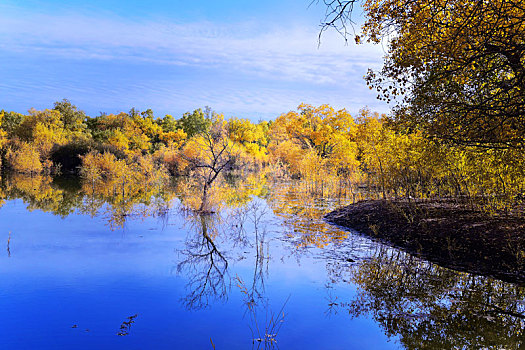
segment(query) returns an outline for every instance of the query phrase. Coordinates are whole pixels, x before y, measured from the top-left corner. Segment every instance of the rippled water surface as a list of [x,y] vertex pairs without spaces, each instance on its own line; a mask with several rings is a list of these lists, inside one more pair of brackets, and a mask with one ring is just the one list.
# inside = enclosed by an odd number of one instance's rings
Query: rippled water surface
[[[184,209],[177,191],[156,193],[153,200],[108,200],[84,189],[74,182],[35,178],[18,178],[3,182],[0,216],[0,240],[4,249],[0,250],[0,337],[2,349],[289,349],[478,348],[482,347],[518,349],[524,341],[525,288],[507,283],[441,268],[353,233],[323,223],[322,214],[346,202],[339,199],[315,198],[301,192],[300,187],[292,183],[240,184],[247,192],[245,199],[225,205],[214,215],[198,215]],[[251,187],[259,186],[263,189],[250,192]]]

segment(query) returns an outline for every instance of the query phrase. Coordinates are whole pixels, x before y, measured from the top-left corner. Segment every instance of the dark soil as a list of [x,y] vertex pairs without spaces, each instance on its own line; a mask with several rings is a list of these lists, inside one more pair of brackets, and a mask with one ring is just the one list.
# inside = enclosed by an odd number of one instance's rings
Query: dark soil
[[506,215],[504,214],[492,215],[473,209],[467,204],[447,199],[427,201],[413,201],[389,200],[363,201],[334,211],[326,215],[325,219],[329,222],[343,227],[350,228],[448,268],[494,277],[498,279],[522,285],[525,284],[525,219],[517,214]]

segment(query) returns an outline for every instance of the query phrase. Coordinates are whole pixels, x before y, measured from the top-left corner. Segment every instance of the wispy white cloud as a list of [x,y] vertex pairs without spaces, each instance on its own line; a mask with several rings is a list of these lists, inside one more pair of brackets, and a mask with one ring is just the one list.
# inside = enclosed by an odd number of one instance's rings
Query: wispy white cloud
[[351,75],[365,67],[378,65],[381,54],[379,47],[366,47],[344,46],[343,41],[329,33],[323,39],[322,45],[317,49],[316,28],[276,28],[269,32],[260,32],[255,24],[217,24],[204,22],[183,24],[160,22],[138,22],[117,18],[95,18],[72,14],[61,14],[55,15],[32,13],[21,16],[11,16],[0,13],[0,36],[3,50],[35,53],[66,58],[110,60],[134,60],[162,64],[215,68],[234,67],[243,71],[261,74],[271,74],[282,79],[305,81],[320,83],[335,83],[342,76]]
[[[362,78],[368,67],[377,68],[381,65],[382,49],[376,46],[345,46],[343,40],[334,33],[327,33],[318,49],[316,27],[289,27],[285,25],[271,29],[263,29],[256,23],[221,24],[208,22],[184,23],[161,21],[138,21],[117,17],[60,13],[55,14],[21,11],[15,8],[0,8],[0,50],[17,56],[32,55],[47,59],[100,62],[121,62],[171,67],[190,70],[197,70],[203,75],[221,76],[230,75],[244,81],[262,81],[259,88],[247,91],[246,86],[236,86],[234,82],[224,82],[222,89],[219,82],[208,82],[204,77],[189,86],[178,86],[170,81],[144,82],[127,89],[128,96],[136,89],[141,99],[147,97],[167,106],[175,99],[180,102],[186,99],[209,100],[217,109],[234,110],[229,104],[236,104],[239,111],[252,108],[263,113],[270,113],[289,105],[294,100],[309,100],[323,100],[341,106],[344,102],[374,105],[373,93],[355,90],[365,88]],[[202,89],[200,94],[196,95],[200,85],[213,85],[213,90]],[[115,95],[118,88],[106,86]],[[184,93],[193,89],[192,95]]]

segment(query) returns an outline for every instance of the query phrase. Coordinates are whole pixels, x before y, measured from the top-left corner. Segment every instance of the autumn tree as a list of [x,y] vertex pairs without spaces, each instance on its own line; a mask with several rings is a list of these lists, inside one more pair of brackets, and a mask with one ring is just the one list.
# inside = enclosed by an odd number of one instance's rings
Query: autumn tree
[[123,152],[130,154],[150,151],[154,146],[154,141],[159,139],[158,135],[162,132],[161,127],[148,116],[144,117],[138,112],[131,116],[123,112],[116,114],[102,115],[87,121],[94,140],[98,142],[110,145]]
[[61,117],[63,124],[64,129],[73,132],[83,132],[86,128],[85,119],[86,121],[86,114],[81,110],[80,110],[67,99],[63,99],[62,101],[58,101],[54,103],[54,110],[60,112]]
[[[303,175],[314,170],[306,168],[318,167],[325,163],[326,167],[335,172],[342,172],[346,170],[353,170],[357,166],[355,136],[356,130],[355,123],[351,115],[345,110],[337,111],[327,105],[316,107],[302,103],[298,108],[298,112],[292,111],[278,117],[272,125],[270,133],[272,138],[270,145],[271,153],[291,165],[293,171],[301,172],[301,167],[306,167],[303,171]],[[307,158],[310,153],[311,163],[301,165],[301,161]]]
[[226,126],[222,116],[218,115],[208,131],[204,131],[193,137],[180,152],[180,157],[186,162],[188,167],[193,171],[193,176],[199,181],[198,186],[201,190],[201,198],[200,205],[196,208],[198,212],[204,213],[208,213],[213,211],[210,201],[210,194],[216,181],[228,167],[232,165],[235,159],[233,144],[227,135]]
[[170,132],[175,132],[177,129],[177,120],[171,115],[167,114],[162,118],[157,119],[157,123],[161,126],[162,130],[167,133]]
[[167,173],[162,165],[155,162],[151,156],[137,156],[125,159],[119,159],[109,152],[100,153],[93,151],[82,156],[81,175],[83,179],[83,192],[91,197],[90,204],[95,210],[99,207],[93,204],[101,201],[110,203],[109,210],[111,214],[110,223],[111,227],[118,227],[124,224],[126,216],[133,212],[135,204],[140,203],[149,204],[156,197],[162,196],[163,188],[167,179]]
[[20,113],[13,112],[9,112],[2,110],[0,113],[1,114],[3,115],[2,120],[0,127],[3,130],[10,136],[11,136],[22,122],[24,118],[24,115]]
[[[25,146],[19,144],[20,142],[29,144],[32,150],[31,155],[33,151],[38,153],[41,161],[45,163],[50,163],[49,157],[54,146],[65,144],[68,140],[68,134],[64,130],[60,112],[48,109],[39,111],[33,108],[29,110],[29,114],[23,117],[22,121],[14,131],[11,137],[13,145],[12,149],[20,148],[25,150]],[[45,164],[45,168],[49,168],[51,164]]]
[[190,138],[198,134],[209,131],[212,123],[213,113],[208,107],[204,111],[199,108],[190,113],[190,112],[185,113],[177,122],[177,127],[182,129],[187,135],[189,139]]
[[351,28],[353,7],[357,4],[363,4],[365,21],[361,31],[354,36],[357,42],[386,42],[388,48],[383,67],[379,72],[368,71],[367,80],[371,87],[377,89],[380,98],[394,102],[396,119],[411,128],[420,127],[430,136],[462,144],[494,148],[525,147],[525,8],[520,0],[470,1],[456,0],[449,1],[441,0],[372,0],[360,1],[324,0],[328,10],[324,23],[324,30],[332,26],[344,34],[354,33]]
[[230,118],[227,123],[226,130],[227,128],[228,137],[239,147],[239,153],[241,158],[240,162],[246,167],[250,167],[250,163],[255,163],[259,164],[267,161],[267,148],[269,140],[268,135],[269,125],[268,127],[268,122],[262,121],[256,124],[247,119]]
[[40,159],[40,154],[37,149],[33,144],[25,142],[21,142],[8,148],[6,155],[7,164],[10,168],[16,172],[22,173],[33,174],[37,174],[43,171],[44,169],[43,165]]
[[4,111],[0,112],[0,151],[3,150],[4,147],[7,142],[7,132],[1,128],[3,123],[4,115]]

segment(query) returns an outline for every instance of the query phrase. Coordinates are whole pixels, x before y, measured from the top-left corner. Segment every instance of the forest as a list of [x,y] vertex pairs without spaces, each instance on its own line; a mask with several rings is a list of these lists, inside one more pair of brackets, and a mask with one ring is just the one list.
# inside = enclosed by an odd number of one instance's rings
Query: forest
[[192,207],[201,212],[213,211],[210,193],[226,173],[255,172],[270,168],[270,173],[300,179],[309,193],[344,193],[356,197],[408,199],[451,198],[491,214],[522,214],[525,181],[524,124],[525,104],[523,94],[525,90],[525,17],[519,3],[514,1],[470,2],[368,0],[363,3],[364,21],[360,29],[353,25],[352,17],[355,1],[324,1],[326,14],[321,26],[320,41],[325,30],[334,29],[347,40],[353,38],[356,43],[388,44],[381,71],[369,70],[365,78],[370,88],[377,91],[379,98],[392,104],[389,115],[381,115],[365,108],[353,116],[346,110],[337,110],[327,105],[315,106],[304,104],[269,121],[254,122],[241,118],[227,118],[208,107],[178,116],[155,116],[151,109],[89,116],[66,99],[55,102],[53,108],[42,110],[30,109],[27,115],[5,111],[0,112],[0,149],[3,168],[23,173],[79,173],[94,186],[97,182],[128,183],[132,181],[154,181],[167,175],[190,175],[202,197]]
[[96,117],[88,116],[65,98],[49,109],[39,111],[32,108],[27,114],[2,111],[0,115],[2,168],[13,172],[29,174],[78,174],[95,189],[99,186],[115,188],[135,184],[165,181],[169,175],[193,178],[193,187],[202,196],[189,206],[201,212],[214,211],[213,188],[229,174],[245,175],[267,171],[286,178],[300,179],[306,191],[313,194],[353,196],[354,200],[365,198],[421,199],[454,198],[489,213],[521,213],[525,180],[525,156],[520,148],[484,148],[425,137],[424,130],[400,128],[399,123],[387,116],[363,108],[355,117],[345,110],[336,110],[328,105],[316,106],[302,104],[294,111],[283,113],[274,120],[255,123],[248,119],[226,118],[208,108],[195,110],[176,118],[170,115],[156,117],[151,110],[139,111],[134,109],[116,114],[102,114]]

